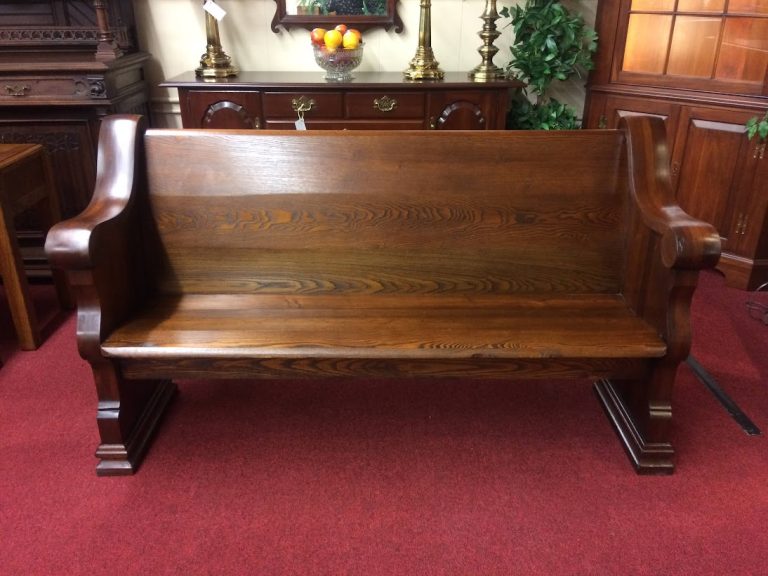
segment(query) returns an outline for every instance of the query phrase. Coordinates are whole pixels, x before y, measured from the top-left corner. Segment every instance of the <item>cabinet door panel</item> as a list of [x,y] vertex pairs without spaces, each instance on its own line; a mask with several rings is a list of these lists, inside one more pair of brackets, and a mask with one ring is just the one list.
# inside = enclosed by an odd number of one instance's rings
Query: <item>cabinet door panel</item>
[[641,115],[649,115],[661,118],[664,122],[666,127],[668,144],[672,146],[679,116],[679,106],[663,101],[657,101],[640,98],[636,98],[616,96],[610,96],[605,99],[604,117],[600,118],[601,127],[610,128],[617,128],[622,117]]
[[744,166],[740,182],[738,203],[735,207],[733,222],[732,235],[729,245],[729,250],[739,255],[764,261],[763,268],[768,260],[768,234],[766,228],[768,213],[768,155],[762,145],[755,138],[745,148]]
[[[605,99],[604,111],[599,120],[599,128],[618,128],[621,118],[639,115],[651,115],[662,119],[665,125],[669,152],[671,154],[675,144],[675,138],[680,112],[680,106],[664,101],[659,101],[637,98],[614,96],[610,96]],[[671,166],[671,173],[672,187],[676,190],[679,173],[679,163],[672,161]]]
[[749,144],[746,138],[744,124],[749,117],[748,113],[724,109],[690,108],[683,111],[672,161],[680,164],[680,173],[677,190],[677,197],[681,206],[692,215],[710,223],[716,227],[724,241],[724,247],[731,251],[735,248],[731,238],[744,208],[743,189],[751,184],[746,164]]
[[260,113],[260,94],[256,92],[224,92],[190,91],[185,94],[181,94],[183,122],[184,127],[226,129],[249,129],[260,128],[261,124]]

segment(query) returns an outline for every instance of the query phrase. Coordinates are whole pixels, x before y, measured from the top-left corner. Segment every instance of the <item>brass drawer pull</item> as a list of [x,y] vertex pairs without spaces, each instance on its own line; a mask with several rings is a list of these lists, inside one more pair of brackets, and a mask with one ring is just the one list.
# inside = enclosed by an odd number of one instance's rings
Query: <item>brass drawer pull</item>
[[26,85],[21,86],[17,85],[6,85],[5,88],[7,94],[13,97],[22,97],[26,96],[28,91],[30,91],[30,86]]
[[381,98],[374,99],[373,104],[374,109],[383,112],[390,112],[397,108],[397,100],[385,95]]
[[302,95],[300,97],[292,99],[291,103],[294,111],[300,114],[307,112],[309,112],[316,103],[315,100]]

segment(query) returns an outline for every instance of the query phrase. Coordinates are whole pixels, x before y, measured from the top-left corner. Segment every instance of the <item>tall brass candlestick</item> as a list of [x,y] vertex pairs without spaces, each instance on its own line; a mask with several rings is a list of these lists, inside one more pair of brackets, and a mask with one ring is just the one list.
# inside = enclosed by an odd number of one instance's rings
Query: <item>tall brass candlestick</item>
[[434,57],[431,45],[431,0],[421,0],[420,9],[419,44],[415,56],[411,61],[408,69],[404,71],[405,77],[410,80],[441,80],[444,76],[444,72],[439,68],[439,64]]
[[207,44],[206,51],[202,56],[200,62],[200,66],[195,70],[196,76],[206,78],[221,78],[225,77],[236,76],[238,72],[237,68],[232,64],[231,59],[224,51],[221,45],[219,31],[218,22],[215,17],[206,11],[205,15],[206,19],[206,28]]
[[481,56],[481,63],[469,73],[469,77],[475,81],[488,81],[505,77],[505,73],[503,69],[493,64],[493,58],[499,50],[493,43],[502,34],[497,30],[496,21],[499,17],[496,7],[496,0],[486,0],[485,10],[481,17],[484,23],[482,29],[478,34],[484,43],[478,50]]

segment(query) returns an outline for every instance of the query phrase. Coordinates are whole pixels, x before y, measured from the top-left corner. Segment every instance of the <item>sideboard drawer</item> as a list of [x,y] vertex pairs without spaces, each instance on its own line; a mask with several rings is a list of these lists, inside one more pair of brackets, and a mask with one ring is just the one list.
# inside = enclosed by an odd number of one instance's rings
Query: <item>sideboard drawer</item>
[[[320,120],[314,121],[310,120],[306,122],[306,126],[307,130],[419,130],[424,129],[424,120],[395,120],[391,121],[385,120]],[[295,130],[296,128],[294,121],[286,120],[267,120],[264,127],[267,129],[286,130]]]
[[85,100],[99,96],[98,89],[103,90],[103,82],[101,88],[93,83],[88,83],[84,78],[62,77],[19,77],[7,76],[0,79],[0,100],[17,101],[22,101],[40,99],[51,99],[66,100],[70,99]]
[[346,105],[346,117],[351,118],[423,118],[425,110],[425,97],[423,92],[358,92],[347,94]]
[[265,92],[263,96],[263,106],[265,118],[298,118],[298,107],[304,108],[304,115],[307,119],[314,118],[328,118],[333,119],[342,117],[343,111],[343,94],[339,92]]

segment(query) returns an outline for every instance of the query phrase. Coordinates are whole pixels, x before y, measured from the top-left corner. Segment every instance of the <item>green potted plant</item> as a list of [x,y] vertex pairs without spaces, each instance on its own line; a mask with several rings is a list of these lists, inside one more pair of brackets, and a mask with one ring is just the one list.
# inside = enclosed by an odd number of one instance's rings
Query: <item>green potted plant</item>
[[768,139],[768,110],[762,118],[756,116],[751,118],[746,122],[747,135],[750,140],[757,136],[759,143]]
[[586,26],[581,16],[571,14],[560,2],[553,0],[526,0],[525,4],[501,9],[500,16],[511,19],[515,39],[511,47],[512,57],[507,69],[510,75],[526,83],[525,87],[516,92],[508,117],[507,127],[511,129],[573,129],[581,126],[576,111],[571,107],[548,96],[547,91],[554,80],[563,81],[575,75],[580,75],[580,69],[587,70],[593,68],[592,56],[597,48],[597,36],[594,30]]

